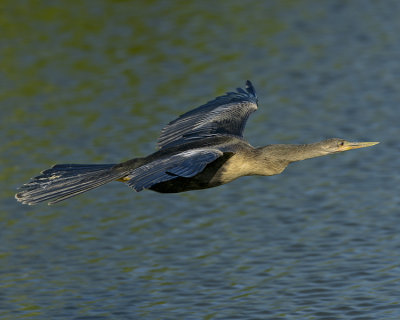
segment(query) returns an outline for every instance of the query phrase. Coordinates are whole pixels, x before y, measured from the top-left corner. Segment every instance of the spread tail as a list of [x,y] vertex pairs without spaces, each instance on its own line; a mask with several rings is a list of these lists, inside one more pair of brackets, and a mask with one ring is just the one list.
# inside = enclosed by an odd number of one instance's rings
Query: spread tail
[[48,204],[53,204],[103,185],[114,180],[121,178],[127,173],[122,170],[116,169],[114,164],[101,164],[97,165],[85,164],[60,164],[44,171],[38,176],[34,178],[29,182],[21,187],[15,197],[18,201],[24,204],[33,205],[45,201],[51,200]]

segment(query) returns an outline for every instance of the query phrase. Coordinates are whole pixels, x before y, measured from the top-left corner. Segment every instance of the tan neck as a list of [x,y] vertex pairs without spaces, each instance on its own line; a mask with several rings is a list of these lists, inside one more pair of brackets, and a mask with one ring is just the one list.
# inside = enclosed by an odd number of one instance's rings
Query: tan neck
[[299,161],[311,158],[322,156],[328,153],[321,151],[319,143],[313,143],[311,144],[298,145],[290,144],[270,145],[255,149],[253,162],[254,164],[254,171],[260,175],[272,175],[281,173],[291,162]]
[[284,161],[293,162],[321,156],[328,154],[328,153],[323,151],[320,146],[321,142],[316,142],[318,143],[304,144],[300,145],[290,144],[271,145],[263,147],[257,149],[258,153],[258,157],[262,158],[273,159]]

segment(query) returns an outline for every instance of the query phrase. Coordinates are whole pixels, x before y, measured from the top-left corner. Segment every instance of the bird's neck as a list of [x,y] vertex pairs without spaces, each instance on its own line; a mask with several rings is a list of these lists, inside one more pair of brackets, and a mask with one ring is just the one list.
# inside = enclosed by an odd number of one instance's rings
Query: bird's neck
[[327,153],[321,149],[321,141],[316,143],[298,145],[296,144],[286,144],[270,145],[263,147],[257,149],[259,157],[270,160],[275,159],[278,161],[287,162],[288,164],[292,162],[299,161],[307,159],[326,155]]

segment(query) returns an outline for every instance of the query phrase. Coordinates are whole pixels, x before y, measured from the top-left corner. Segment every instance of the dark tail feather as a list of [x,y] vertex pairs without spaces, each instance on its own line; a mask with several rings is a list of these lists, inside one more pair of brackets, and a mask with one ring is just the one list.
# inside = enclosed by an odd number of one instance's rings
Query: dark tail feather
[[121,178],[127,174],[117,169],[113,169],[114,164],[103,164],[95,165],[85,164],[81,165],[77,164],[60,164],[44,171],[38,176],[34,178],[28,183],[24,185],[20,188],[20,192],[15,195],[16,199],[24,204],[33,205],[43,201],[52,200],[47,204],[53,204],[71,197],[98,187],[114,180]]

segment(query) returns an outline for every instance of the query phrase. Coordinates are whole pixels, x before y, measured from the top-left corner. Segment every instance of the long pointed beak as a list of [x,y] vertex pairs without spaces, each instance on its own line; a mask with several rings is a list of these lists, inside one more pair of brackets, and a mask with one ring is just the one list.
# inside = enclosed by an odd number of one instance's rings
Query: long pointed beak
[[380,142],[351,142],[341,147],[344,149],[342,149],[343,151],[355,149],[369,147],[377,144]]

